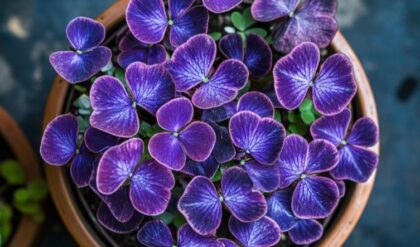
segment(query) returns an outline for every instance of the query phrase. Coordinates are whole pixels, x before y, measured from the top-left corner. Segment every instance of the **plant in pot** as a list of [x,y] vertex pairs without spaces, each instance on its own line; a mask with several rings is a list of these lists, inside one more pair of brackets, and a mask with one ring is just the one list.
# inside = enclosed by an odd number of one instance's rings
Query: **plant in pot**
[[0,246],[9,246],[13,247],[24,246],[31,246],[35,243],[40,226],[44,219],[44,214],[42,202],[47,195],[47,187],[38,170],[38,164],[29,143],[13,119],[8,115],[6,111],[0,108]]
[[[378,130],[373,99],[362,69],[348,46],[338,33],[335,19],[336,1],[305,0],[281,1],[265,0],[247,1],[187,0],[133,0],[118,2],[99,18],[114,31],[106,38],[104,25],[89,18],[79,17],[69,22],[66,31],[72,50],[52,53],[50,63],[67,84],[58,79],[50,98],[47,114],[48,121],[41,143],[41,156],[50,165],[67,167],[63,169],[47,167],[47,173],[55,201],[67,225],[82,245],[165,246],[250,246],[304,245],[317,242],[332,246],[342,244],[355,224],[345,225],[359,217],[369,195],[378,161]],[[68,173],[77,187],[74,192],[66,179]],[[125,21],[115,21],[125,16]]]

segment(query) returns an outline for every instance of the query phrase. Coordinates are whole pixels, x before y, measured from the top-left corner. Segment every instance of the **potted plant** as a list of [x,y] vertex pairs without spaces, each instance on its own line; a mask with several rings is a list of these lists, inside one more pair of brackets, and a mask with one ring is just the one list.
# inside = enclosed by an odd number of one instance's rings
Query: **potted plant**
[[82,246],[132,246],[140,244],[146,246],[272,246],[280,243],[301,245],[312,244],[335,246],[343,244],[355,225],[369,198],[378,161],[378,133],[376,109],[373,96],[363,69],[351,49],[337,29],[335,19],[336,1],[277,1],[267,0],[245,1],[220,1],[214,0],[192,1],[133,0],[117,2],[95,20],[82,17],[72,20],[66,28],[71,50],[52,53],[50,62],[59,75],[55,81],[47,104],[44,135],[41,144],[41,156],[51,166],[46,166],[47,178],[55,204],[70,232]]
[[16,123],[12,118],[4,109],[0,107],[0,246],[9,246],[13,247],[28,246],[34,246],[40,229],[40,225],[44,219],[44,214],[42,206],[42,200],[47,196],[47,187],[45,183],[42,179],[34,153],[28,141]]

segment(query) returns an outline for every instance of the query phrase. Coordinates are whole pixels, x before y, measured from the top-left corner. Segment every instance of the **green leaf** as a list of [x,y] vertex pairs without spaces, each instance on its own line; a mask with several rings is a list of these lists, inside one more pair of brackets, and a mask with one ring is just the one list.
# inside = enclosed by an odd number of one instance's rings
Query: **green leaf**
[[77,116],[76,118],[78,122],[79,127],[79,131],[80,133],[84,133],[87,128],[89,128],[90,125],[88,120],[87,120],[82,116]]
[[274,113],[274,118],[277,122],[281,123],[281,115],[280,111],[276,109]]
[[37,201],[44,199],[47,195],[48,193],[48,189],[46,184],[45,181],[38,179],[40,180],[35,180],[31,182],[28,186],[28,190],[32,199],[36,201]]
[[144,137],[148,137],[148,138],[152,137],[155,132],[153,126],[148,123],[143,121],[140,125],[140,129],[139,134]]
[[220,169],[218,169],[214,176],[212,178],[212,182],[217,182],[221,180],[221,176],[222,174]]
[[290,111],[289,113],[288,111],[288,121],[291,123],[296,123],[299,117],[298,116],[295,112]]
[[115,77],[117,77],[117,79],[121,81],[124,85],[126,84],[125,77],[125,71],[122,69],[121,68],[117,68],[115,71]]
[[178,228],[185,224],[186,222],[185,218],[180,214],[178,213],[177,215],[176,213],[173,223],[175,226],[176,227]]
[[73,103],[73,106],[77,108],[78,108],[78,112],[83,115],[90,115],[92,109],[89,97],[85,94],[83,94],[77,98]]
[[37,202],[29,200],[27,201],[14,201],[14,205],[21,213],[29,215],[33,215],[41,211],[41,207],[40,206]]
[[302,112],[311,111],[313,105],[311,100],[309,99],[305,99],[301,105],[300,104],[299,111]]
[[29,200],[31,198],[29,190],[25,188],[19,188],[14,191],[13,196],[14,202],[25,202]]
[[249,79],[248,81],[244,87],[245,88],[241,89],[238,93],[238,96],[237,97],[239,98],[244,94],[250,90],[251,86],[251,82]]
[[222,38],[222,33],[220,32],[212,32],[214,33],[210,33],[210,36],[216,41],[220,40],[221,36]]
[[20,164],[15,160],[10,159],[4,161],[0,163],[0,174],[4,179],[8,183],[14,185],[20,185],[24,183],[25,181],[25,176],[24,171]]
[[87,88],[83,86],[76,84],[72,86],[74,87],[73,88],[77,91],[81,93],[85,93],[87,92]]
[[245,26],[245,22],[243,16],[238,12],[236,11],[232,13],[230,18],[231,18],[232,23],[237,29],[241,31],[245,31],[246,27]]
[[174,215],[168,212],[164,212],[164,213],[155,217],[156,219],[160,220],[166,224],[167,225],[171,224],[174,221],[175,217]]
[[315,120],[316,118],[313,112],[311,111],[305,111],[307,112],[302,112],[301,114],[301,118],[303,122],[307,125],[308,125],[312,124]]
[[242,15],[243,17],[244,25],[245,29],[247,29],[256,23],[256,22],[253,17],[251,13],[251,8],[247,8],[243,11]]
[[230,26],[225,26],[225,28],[224,29],[226,33],[228,33],[232,34],[236,32],[235,28],[234,28]]
[[273,44],[272,43],[272,36],[270,35],[271,36],[267,36],[265,39],[266,43],[269,45]]
[[288,131],[292,134],[297,134],[302,136],[306,135],[306,130],[307,132],[306,128],[305,128],[298,124],[293,124],[288,127]]
[[4,202],[0,202],[0,223],[10,221],[12,217],[13,212],[11,206]]
[[238,33],[240,36],[243,42],[246,42],[246,36],[245,32],[239,31]]
[[246,33],[247,35],[251,34],[255,33],[253,34],[257,34],[259,35],[263,38],[265,38],[268,34],[268,33],[265,29],[261,28],[253,28],[246,30],[245,34]]
[[5,221],[7,222],[0,222],[0,246],[4,246],[3,242],[4,243],[6,243],[11,234],[12,230],[12,226],[10,221]]

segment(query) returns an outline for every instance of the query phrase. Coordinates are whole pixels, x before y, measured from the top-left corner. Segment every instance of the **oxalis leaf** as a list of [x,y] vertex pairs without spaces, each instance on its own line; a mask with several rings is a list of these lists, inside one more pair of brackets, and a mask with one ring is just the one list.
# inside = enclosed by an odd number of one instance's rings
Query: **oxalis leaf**
[[4,179],[8,183],[14,185],[20,185],[24,183],[25,181],[25,176],[24,171],[20,164],[15,160],[14,160],[8,159],[10,160],[6,160],[1,163],[0,164],[0,174]]
[[242,14],[244,23],[245,29],[247,29],[256,23],[256,22],[251,13],[251,8],[246,8],[243,12]]
[[246,27],[245,26],[245,21],[242,15],[238,12],[233,12],[231,15],[231,20],[233,24],[235,27],[236,28],[241,31],[245,31]]
[[212,32],[214,33],[210,33],[210,36],[216,41],[220,40],[221,36],[222,38],[222,33],[220,32]]
[[33,180],[28,186],[28,190],[32,199],[36,201],[42,200],[43,199],[47,196],[48,192],[48,189],[46,184],[45,181],[41,180]]

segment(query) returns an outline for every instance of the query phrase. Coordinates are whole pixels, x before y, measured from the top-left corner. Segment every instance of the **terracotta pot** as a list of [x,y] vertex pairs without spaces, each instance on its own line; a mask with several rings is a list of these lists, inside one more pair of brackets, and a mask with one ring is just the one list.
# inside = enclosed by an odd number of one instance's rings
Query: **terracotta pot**
[[[90,220],[83,215],[81,206],[75,202],[75,194],[66,169],[46,165],[45,168],[50,191],[57,209],[67,228],[80,246],[98,247],[106,245],[93,229]],[[352,231],[359,219],[368,201],[374,183],[375,175],[374,173],[366,183],[350,186],[347,191],[348,199],[343,201],[328,227],[323,237],[317,244],[321,246],[329,246],[333,247],[340,246],[344,243]],[[353,62],[355,74],[358,86],[358,92],[355,100],[356,111],[361,116],[368,116],[378,123],[378,117],[374,97],[370,85],[363,68],[358,59],[341,33],[338,32],[332,44],[333,51],[345,53]],[[69,93],[69,84],[60,77],[55,77],[45,110],[44,127],[56,116],[63,113],[66,106]],[[117,29],[124,21],[125,10],[129,0],[120,0],[114,4],[99,16],[97,20],[103,23],[106,27],[108,32]],[[379,155],[379,143],[371,149]]]
[[[41,178],[41,174],[36,157],[32,148],[22,131],[14,120],[4,109],[0,107],[0,138],[4,139],[9,146],[14,156],[24,169],[27,182],[30,182]],[[11,240],[9,242],[9,247],[25,247],[34,246],[41,226],[32,219],[32,217],[24,215],[20,220],[16,229],[12,236]]]

